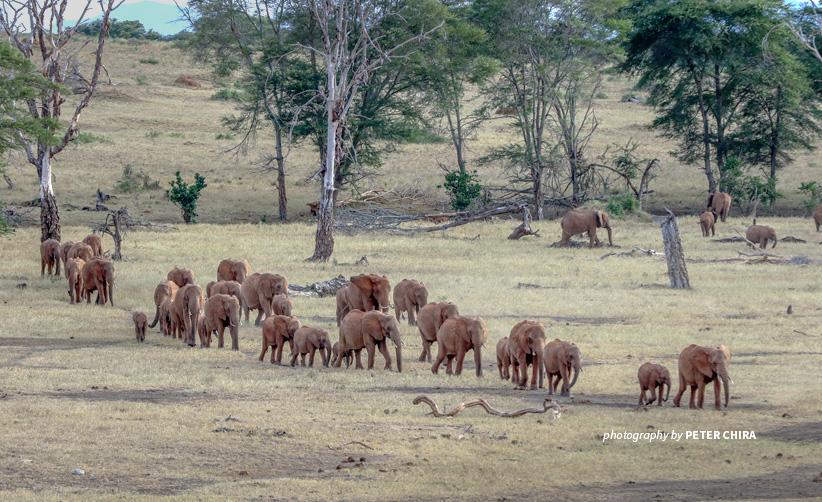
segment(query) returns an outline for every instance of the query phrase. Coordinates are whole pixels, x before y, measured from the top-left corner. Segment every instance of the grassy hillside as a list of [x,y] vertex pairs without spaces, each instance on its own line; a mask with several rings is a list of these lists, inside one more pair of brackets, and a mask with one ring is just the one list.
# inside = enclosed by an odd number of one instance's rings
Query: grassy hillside
[[[272,142],[263,130],[255,146],[243,155],[232,151],[240,138],[227,138],[229,132],[221,126],[221,118],[234,112],[231,103],[210,97],[232,81],[215,81],[207,68],[196,66],[169,42],[114,40],[106,48],[105,61],[114,85],[101,85],[89,109],[82,114],[80,126],[85,142],[55,157],[56,191],[64,224],[86,225],[101,221],[102,215],[77,210],[93,204],[96,189],[119,196],[112,205],[127,204],[134,216],[158,222],[182,222],[178,210],[164,198],[163,190],[122,191],[123,170],[129,166],[136,174],[143,173],[165,189],[177,169],[188,182],[192,182],[194,171],[204,175],[208,184],[199,203],[200,222],[211,223],[272,221],[277,215],[275,175],[260,172],[259,160],[272,152]],[[608,144],[625,144],[630,137],[641,143],[640,156],[661,159],[662,172],[652,185],[651,208],[671,207],[697,211],[705,198],[706,181],[697,166],[681,166],[668,155],[673,146],[654,136],[646,127],[653,117],[645,104],[619,102],[632,85],[620,77],[610,77],[602,90],[607,97],[597,101],[600,122],[591,155],[599,155]],[[454,154],[449,144],[402,144],[396,153],[388,157],[379,175],[366,188],[412,188],[443,201],[448,199],[436,186],[442,182],[442,172],[436,162],[453,165]],[[290,216],[297,221],[308,214],[306,203],[318,200],[319,186],[305,181],[317,168],[318,154],[308,145],[293,145],[287,160]],[[780,213],[796,212],[802,207],[795,189],[802,180],[822,179],[822,160],[818,153],[800,155],[796,163],[780,174],[780,189],[790,198],[779,202]],[[17,157],[7,169],[18,189],[0,188],[0,202],[11,205],[38,197],[35,169]],[[486,153],[488,148],[517,140],[515,132],[503,119],[489,121],[468,144],[468,162]],[[483,183],[503,184],[504,172],[493,166],[478,169]],[[190,88],[173,82],[184,74],[202,83],[202,88]]]

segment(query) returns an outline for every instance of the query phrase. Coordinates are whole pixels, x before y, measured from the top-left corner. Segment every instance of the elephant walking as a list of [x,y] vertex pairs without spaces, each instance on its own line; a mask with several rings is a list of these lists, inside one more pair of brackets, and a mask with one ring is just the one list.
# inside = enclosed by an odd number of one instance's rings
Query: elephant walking
[[[340,341],[343,345],[339,352],[343,354],[353,351],[356,363],[355,369],[363,369],[361,358],[361,350],[366,348],[368,356],[368,369],[373,369],[375,360],[375,353],[378,348],[385,360],[385,369],[392,370],[392,362],[388,347],[388,339],[394,343],[397,361],[397,371],[402,372],[402,344],[399,326],[394,316],[373,310],[366,312],[356,309],[349,312],[342,321],[340,325]],[[343,357],[338,357],[335,362],[335,367],[340,367]]]
[[[641,391],[639,401],[640,406],[653,404],[658,399],[658,406],[662,406],[663,401],[667,402],[669,397],[671,385],[671,377],[668,369],[661,365],[647,362],[640,366],[637,375]],[[646,391],[650,391],[650,399],[646,400]],[[663,394],[665,386],[667,386],[667,392],[663,400]],[[656,388],[659,387],[659,397],[656,396]]]
[[[675,406],[679,408],[682,395],[689,385],[691,390],[689,407],[703,409],[705,387],[707,383],[714,382],[715,400],[715,408],[721,411],[720,390],[720,380],[724,386],[725,400],[725,408],[727,408],[729,400],[729,389],[728,385],[731,380],[728,370],[728,365],[731,358],[730,350],[724,344],[717,347],[699,346],[692,344],[684,349],[679,356],[679,378],[680,388],[673,401]],[[698,401],[695,407],[694,398],[698,390]]]
[[537,375],[539,375],[539,388],[543,387],[543,354],[546,344],[546,335],[544,325],[533,321],[525,320],[514,326],[508,338],[508,349],[513,367],[513,379],[518,387],[522,389],[526,388],[528,365],[532,366],[531,390],[537,390]]
[[[548,388],[549,394],[553,394],[562,380],[561,396],[570,396],[570,390],[575,384],[581,370],[581,353],[579,348],[576,344],[569,342],[556,339],[546,344],[543,353],[545,371],[548,378]],[[573,380],[569,381],[572,368],[574,372]],[[554,377],[557,377],[556,382],[552,382]]]
[[[447,359],[446,368],[446,374],[452,374],[461,375],[464,359],[468,350],[473,350],[477,377],[482,377],[481,348],[487,340],[487,331],[483,319],[461,316],[446,320],[440,327],[437,333],[438,355],[432,366],[432,372],[437,375],[440,364]],[[456,370],[452,372],[452,362],[456,357]]]
[[571,210],[564,215],[561,221],[562,234],[560,244],[560,246],[566,247],[570,245],[570,240],[573,235],[587,233],[589,237],[589,248],[598,247],[600,243],[596,233],[596,228],[604,228],[608,231],[609,246],[613,246],[612,241],[612,231],[607,214],[601,211],[585,211]]

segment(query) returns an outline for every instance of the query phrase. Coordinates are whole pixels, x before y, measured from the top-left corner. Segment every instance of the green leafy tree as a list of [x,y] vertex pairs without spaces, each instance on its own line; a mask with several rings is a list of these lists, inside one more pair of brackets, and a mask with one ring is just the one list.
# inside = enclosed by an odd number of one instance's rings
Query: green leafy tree
[[469,172],[459,170],[447,171],[445,177],[445,181],[443,185],[438,185],[438,188],[445,188],[449,195],[450,205],[455,211],[463,211],[469,208],[481,196],[482,188],[478,178],[476,170]]
[[166,191],[166,197],[181,209],[183,218],[186,224],[195,224],[198,215],[196,211],[196,204],[201,192],[207,185],[204,178],[199,173],[195,173],[195,184],[189,185],[183,181],[180,175],[180,170],[175,173],[176,179],[170,182],[171,189]]

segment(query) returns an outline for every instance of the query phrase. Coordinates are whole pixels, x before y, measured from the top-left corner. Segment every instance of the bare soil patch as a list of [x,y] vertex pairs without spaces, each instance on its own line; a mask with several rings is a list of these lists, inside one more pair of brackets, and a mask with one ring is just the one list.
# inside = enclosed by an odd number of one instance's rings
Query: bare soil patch
[[188,76],[180,76],[173,82],[184,85],[191,88],[202,88],[202,84],[197,80],[192,77]]

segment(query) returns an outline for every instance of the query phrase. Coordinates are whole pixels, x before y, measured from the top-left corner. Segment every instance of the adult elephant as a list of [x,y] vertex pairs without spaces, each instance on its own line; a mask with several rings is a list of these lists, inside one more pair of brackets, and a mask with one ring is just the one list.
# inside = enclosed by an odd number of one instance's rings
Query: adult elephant
[[70,300],[70,304],[80,303],[84,293],[82,269],[86,262],[78,258],[73,258],[68,260],[66,267],[66,272],[69,290]]
[[97,294],[96,304],[103,305],[108,301],[114,308],[113,292],[115,284],[115,269],[113,261],[107,258],[95,258],[88,261],[83,265],[82,272],[84,295],[87,299],[88,304],[91,300],[91,293],[96,290]]
[[40,244],[41,264],[41,276],[45,275],[46,267],[48,270],[48,275],[50,276],[54,275],[59,276],[61,275],[61,249],[60,242],[54,239],[47,239]]
[[84,262],[88,262],[94,258],[92,248],[83,242],[74,244],[66,253],[67,259],[76,258],[81,258]]
[[706,207],[719,215],[721,222],[725,222],[731,207],[732,199],[730,195],[722,192],[708,194],[708,198],[706,203]]
[[389,294],[391,293],[391,287],[389,279],[385,275],[381,276],[374,274],[361,274],[350,278],[349,284],[340,289],[337,294],[337,324],[340,325],[342,319],[351,311],[356,309],[365,312],[372,310],[379,310],[386,314],[390,306]]
[[168,280],[162,280],[155,288],[154,294],[155,312],[155,317],[149,325],[149,327],[154,328],[157,324],[160,317],[160,306],[167,300],[173,300],[179,288],[175,282]]
[[537,390],[537,375],[539,375],[539,389],[543,386],[542,358],[546,343],[546,334],[544,324],[528,320],[524,320],[514,326],[508,338],[508,349],[513,365],[513,377],[518,387],[525,389],[527,382],[527,374],[528,366],[532,364],[531,390]]
[[218,281],[235,281],[241,284],[250,274],[250,268],[248,262],[245,260],[238,260],[224,259],[219,263],[217,273]]
[[[715,408],[721,411],[720,392],[720,380],[724,386],[725,402],[726,409],[729,401],[729,382],[731,381],[728,370],[728,366],[731,358],[730,350],[724,344],[718,347],[700,346],[692,343],[682,351],[679,357],[679,380],[680,388],[672,403],[679,408],[682,395],[689,385],[691,390],[689,407],[693,409],[694,407],[703,408],[705,386],[708,382],[714,381],[715,399]],[[695,407],[694,396],[698,389],[698,402]]]
[[77,243],[73,241],[68,241],[61,244],[60,253],[63,264],[63,267],[66,272],[66,277],[68,278],[66,266],[67,266],[68,257],[68,253],[72,247]]
[[202,329],[200,335],[200,347],[210,347],[212,333],[216,331],[218,336],[218,348],[224,347],[224,330],[228,326],[232,342],[232,350],[239,350],[238,339],[238,333],[240,321],[240,304],[236,297],[225,294],[214,294],[205,301],[203,312],[203,318],[201,321]]
[[246,322],[249,322],[249,310],[259,310],[257,317],[254,324],[259,327],[263,314],[266,318],[272,315],[272,304],[274,297],[280,294],[287,295],[288,291],[288,284],[286,279],[282,275],[269,273],[256,273],[247,277],[243,282],[241,286],[241,290],[243,299],[242,305],[245,315]]
[[[340,341],[343,345],[340,353],[354,352],[356,363],[356,369],[363,369],[361,358],[361,349],[366,348],[368,356],[368,369],[373,369],[376,349],[378,348],[385,360],[385,369],[392,370],[392,362],[388,347],[388,339],[394,343],[397,361],[397,371],[402,372],[402,343],[399,325],[394,316],[373,310],[366,312],[355,309],[349,312],[342,321],[340,327]],[[336,367],[340,367],[342,357],[336,359]]]
[[298,318],[291,316],[273,315],[266,318],[262,323],[262,337],[263,345],[259,360],[262,361],[269,347],[271,347],[271,364],[281,364],[283,348],[285,341],[289,341],[293,354],[294,348],[294,336],[297,330],[302,326]]
[[[487,331],[483,319],[463,316],[459,316],[445,321],[440,327],[437,333],[438,355],[432,366],[432,373],[437,374],[441,363],[447,358],[446,373],[460,375],[462,371],[464,359],[468,350],[473,350],[477,377],[482,377],[481,349],[487,338]],[[452,361],[456,356],[456,370],[452,372]]]
[[601,244],[597,237],[596,232],[596,228],[604,228],[608,231],[609,246],[612,246],[612,232],[607,214],[602,211],[593,210],[585,211],[571,210],[564,215],[561,221],[562,234],[560,245],[564,247],[570,245],[570,238],[574,235],[581,234],[587,232],[589,237],[589,247],[592,248]]
[[393,288],[393,295],[395,314],[398,321],[401,321],[402,312],[407,312],[408,318],[408,323],[411,327],[416,325],[415,315],[419,313],[420,308],[428,303],[428,290],[424,283],[415,280],[407,279],[403,279]]
[[211,287],[207,292],[207,296],[210,296],[218,294],[226,294],[235,297],[242,306],[243,298],[240,282],[231,280],[229,281],[222,281],[211,283]]
[[[581,370],[581,352],[576,344],[569,342],[556,339],[547,343],[543,351],[543,356],[545,371],[548,378],[548,388],[549,394],[553,394],[562,380],[561,396],[570,396],[570,390],[575,384]],[[572,368],[574,372],[573,380],[569,382]],[[558,378],[553,382],[555,376]]]
[[176,337],[178,336],[186,342],[190,346],[194,346],[199,317],[204,308],[204,295],[202,289],[197,284],[188,284],[179,289],[173,300],[172,309],[172,335]]
[[194,274],[192,270],[188,269],[180,268],[176,267],[169,271],[167,275],[167,280],[174,282],[180,288],[190,284],[195,284]]
[[763,225],[751,225],[746,232],[746,239],[751,242],[759,245],[762,250],[766,248],[769,240],[773,241],[772,249],[776,247],[777,241],[777,237],[774,229],[771,227]]
[[302,326],[294,333],[294,350],[292,351],[291,366],[295,366],[298,356],[301,356],[301,366],[306,366],[305,361],[306,355],[309,355],[309,360],[308,367],[313,367],[313,364],[316,351],[319,350],[322,358],[324,367],[328,367],[331,355],[331,348],[332,346],[328,332],[320,328]]
[[[649,405],[658,399],[658,406],[662,406],[663,401],[667,402],[669,396],[671,385],[671,377],[668,369],[661,365],[647,362],[640,366],[637,375],[641,391],[639,399],[639,405]],[[645,396],[646,391],[650,391],[650,399],[646,400]],[[665,386],[667,386],[667,392],[664,399],[662,397],[665,390]],[[659,387],[659,397],[656,396],[656,388]]]
[[436,303],[432,302],[423,306],[420,310],[417,322],[417,326],[421,336],[423,348],[419,360],[423,362],[432,362],[431,349],[431,345],[437,341],[437,333],[441,325],[448,319],[458,317],[459,313],[458,307],[453,302],[442,302]]
[[94,254],[94,257],[103,257],[104,250],[101,236],[96,234],[89,234],[84,238],[82,242],[90,246]]

